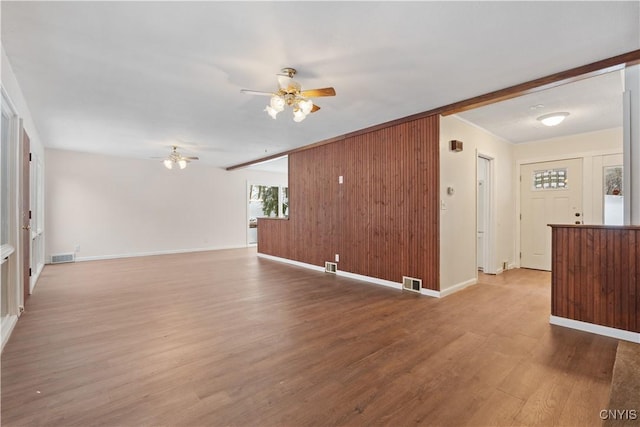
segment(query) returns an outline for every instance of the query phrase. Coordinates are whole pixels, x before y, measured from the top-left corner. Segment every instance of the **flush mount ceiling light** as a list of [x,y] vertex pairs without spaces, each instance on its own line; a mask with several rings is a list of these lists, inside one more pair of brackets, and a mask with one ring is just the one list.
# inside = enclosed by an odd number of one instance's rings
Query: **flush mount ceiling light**
[[561,123],[569,114],[568,112],[555,112],[557,113],[552,113],[541,116],[536,119],[541,122],[547,126],[555,126]]
[[304,120],[308,114],[318,111],[320,108],[312,102],[309,98],[328,96],[335,96],[335,89],[331,87],[319,89],[301,90],[301,85],[292,79],[296,72],[294,68],[287,67],[282,69],[282,74],[278,74],[278,78],[279,88],[277,92],[264,92],[242,89],[241,92],[252,95],[271,96],[270,102],[264,109],[271,118],[276,119],[278,113],[283,111],[287,105],[293,109],[293,121],[300,122]]
[[[181,155],[177,150],[177,146],[172,146],[172,149],[168,157],[163,158],[162,162],[167,169],[173,169],[173,167],[177,165],[181,169],[185,169],[188,163],[193,160],[199,160],[199,157],[186,157]],[[157,156],[153,158],[158,158]]]

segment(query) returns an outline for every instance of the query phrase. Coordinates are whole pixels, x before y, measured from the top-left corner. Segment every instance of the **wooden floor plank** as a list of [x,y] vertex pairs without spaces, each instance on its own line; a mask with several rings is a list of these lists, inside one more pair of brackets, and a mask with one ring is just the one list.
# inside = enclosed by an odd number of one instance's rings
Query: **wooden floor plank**
[[434,425],[445,426],[530,425],[597,425],[599,408],[607,403],[617,340],[549,325],[550,275],[546,272],[513,269],[498,276],[480,275],[479,284],[439,300],[256,258],[255,249],[240,249],[47,266],[2,355],[2,426],[217,426]]

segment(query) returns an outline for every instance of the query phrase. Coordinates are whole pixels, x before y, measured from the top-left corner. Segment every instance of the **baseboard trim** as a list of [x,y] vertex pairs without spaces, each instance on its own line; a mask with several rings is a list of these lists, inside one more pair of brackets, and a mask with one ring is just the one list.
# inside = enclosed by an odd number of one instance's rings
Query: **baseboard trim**
[[557,316],[551,315],[549,320],[550,324],[583,331],[631,342],[640,344],[640,333],[633,332],[580,321]]
[[1,343],[0,352],[2,352],[12,333],[17,323],[18,317],[17,315],[11,315],[6,317],[8,318],[3,322],[0,333],[1,335]]
[[218,250],[238,249],[243,248],[247,248],[247,245],[239,245],[237,246],[215,247],[182,249],[146,252],[134,253],[118,254],[104,255],[81,257],[76,257],[74,261],[79,262],[103,260],[126,258],[139,257],[162,255],[165,255],[187,253],[202,252]]
[[320,272],[324,272],[325,271],[324,267],[314,265],[297,261],[265,254],[258,252],[257,255],[258,257],[270,260],[288,264],[304,268],[309,269]]
[[440,293],[439,291],[440,297],[444,297],[460,291],[470,286],[477,284],[477,278],[473,278],[466,281],[462,282],[459,283],[440,291]]
[[[363,275],[342,271],[338,269],[335,275],[342,277],[358,280],[399,290],[402,290],[402,284],[386,280]],[[320,272],[324,272],[325,268],[323,267],[288,259],[260,253],[257,253],[259,257],[292,265],[309,269]]]
[[336,273],[339,276],[367,282],[396,289],[402,290],[402,284],[400,283],[390,281],[363,275],[338,270]]
[[426,296],[438,298],[441,298],[441,292],[425,288],[421,288],[421,294]]

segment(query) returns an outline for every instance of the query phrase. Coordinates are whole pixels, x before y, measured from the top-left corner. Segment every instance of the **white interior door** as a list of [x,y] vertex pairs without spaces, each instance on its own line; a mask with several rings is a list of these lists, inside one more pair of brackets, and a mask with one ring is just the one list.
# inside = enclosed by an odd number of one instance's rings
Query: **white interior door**
[[477,200],[478,200],[477,207],[477,264],[478,270],[484,270],[485,260],[485,254],[484,247],[485,243],[484,234],[485,229],[484,224],[484,210],[485,202],[484,195],[485,183],[482,179],[477,182],[478,187]]
[[569,159],[558,161],[526,164],[521,167],[521,267],[544,270],[551,270],[551,230],[548,224],[569,224],[582,223],[582,186],[583,180],[582,159]]
[[489,160],[485,158],[478,156],[477,161],[477,269],[485,272],[489,271],[489,224],[489,218],[490,214],[489,209],[490,205],[489,194]]

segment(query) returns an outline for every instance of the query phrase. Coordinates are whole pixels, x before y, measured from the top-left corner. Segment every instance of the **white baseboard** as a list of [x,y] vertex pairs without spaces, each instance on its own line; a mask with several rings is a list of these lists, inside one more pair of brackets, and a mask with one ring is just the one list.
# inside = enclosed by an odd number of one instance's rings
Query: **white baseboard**
[[437,298],[441,298],[441,292],[425,288],[421,288],[421,294],[424,295]]
[[583,331],[605,336],[636,343],[640,343],[640,333],[633,332],[594,324],[575,320],[557,316],[551,315],[549,320],[550,324]]
[[315,271],[324,272],[325,270],[323,267],[310,264],[297,261],[265,254],[257,252],[257,256],[262,258],[267,259],[274,261],[285,263],[296,266],[313,270]]
[[473,278],[468,280],[454,285],[440,291],[439,293],[439,297],[444,297],[453,293],[458,292],[470,286],[477,284],[477,278]]
[[240,245],[236,246],[213,247],[170,250],[134,253],[116,254],[81,257],[76,257],[74,261],[78,262],[104,260],[124,258],[139,257],[161,255],[165,255],[187,253],[234,249],[247,248],[247,245]]
[[[402,290],[402,283],[387,280],[359,274],[338,270],[336,272],[337,276],[358,280],[399,290]],[[261,253],[257,253],[259,257],[296,266],[305,268],[320,272],[324,272],[325,271],[324,267],[301,262],[265,254]],[[457,285],[451,288],[444,293],[430,289],[422,288],[420,293],[427,296],[439,298],[450,294],[469,286],[469,284],[464,284],[464,286]],[[475,279],[473,281],[475,285]]]
[[400,283],[390,281],[363,275],[338,270],[336,273],[339,276],[367,282],[383,286],[389,287],[400,290],[402,289],[402,284]]
[[14,329],[18,319],[18,315],[9,315],[2,324],[0,333],[1,337],[1,342],[0,353],[4,348],[4,347],[8,341]]
[[[342,271],[338,269],[335,274],[342,277],[353,279],[384,286],[400,290],[402,289],[402,284],[400,283],[358,274]],[[310,269],[315,271],[324,272],[325,268],[323,267],[301,262],[288,259],[260,253],[257,253],[259,257],[279,262],[290,264],[296,266]]]

